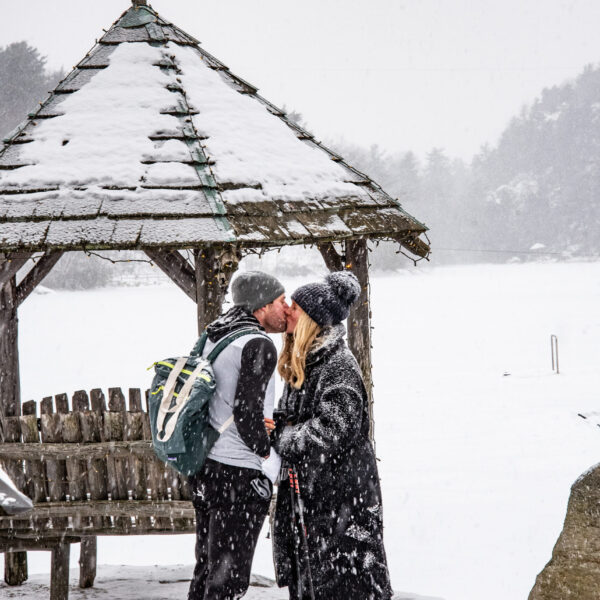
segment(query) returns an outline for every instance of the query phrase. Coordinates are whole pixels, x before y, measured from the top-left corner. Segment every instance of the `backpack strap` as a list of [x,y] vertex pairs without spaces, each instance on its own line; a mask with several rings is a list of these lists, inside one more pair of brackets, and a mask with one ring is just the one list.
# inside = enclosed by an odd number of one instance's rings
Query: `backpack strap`
[[256,328],[248,328],[239,330],[227,336],[220,341],[219,341],[206,358],[208,363],[212,364],[221,352],[234,341],[239,338],[246,335],[255,334],[268,338],[268,336],[260,330]]
[[193,357],[197,357],[201,356],[208,338],[208,334],[207,331],[204,331],[199,338],[196,343],[190,354]]
[[[185,406],[194,382],[205,366],[201,360],[199,363],[188,377],[178,395],[174,406],[171,408],[171,402],[177,378],[186,363],[186,357],[181,357],[177,362],[169,378],[175,376],[175,381],[169,390],[169,394],[164,396],[160,406],[157,418],[157,438],[162,442],[168,441],[171,437],[174,431],[180,413]],[[166,415],[171,413],[173,414],[165,426]],[[168,382],[165,387],[165,391],[167,390]],[[164,428],[164,433],[161,433]],[[183,363],[180,367],[181,362]]]

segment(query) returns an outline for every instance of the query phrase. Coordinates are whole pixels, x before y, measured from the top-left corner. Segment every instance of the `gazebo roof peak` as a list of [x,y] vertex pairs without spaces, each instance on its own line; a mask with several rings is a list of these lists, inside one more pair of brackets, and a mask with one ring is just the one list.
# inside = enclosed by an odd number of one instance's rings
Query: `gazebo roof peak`
[[36,111],[6,139],[0,151],[0,252],[70,249],[181,248],[216,243],[232,243],[251,246],[274,246],[369,237],[376,239],[394,238],[420,257],[430,249],[418,236],[427,229],[407,213],[370,178],[355,169],[288,118],[284,112],[260,96],[255,87],[232,73],[225,65],[203,49],[197,40],[166,20],[143,1],[133,0],[131,5]]

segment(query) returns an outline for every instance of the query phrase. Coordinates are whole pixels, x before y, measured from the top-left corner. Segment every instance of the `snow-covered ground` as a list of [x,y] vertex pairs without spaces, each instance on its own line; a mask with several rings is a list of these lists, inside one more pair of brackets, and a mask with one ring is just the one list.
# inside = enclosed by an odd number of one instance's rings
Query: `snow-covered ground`
[[[597,410],[600,394],[600,263],[507,265],[411,269],[398,274],[372,278],[377,451],[384,496],[385,539],[394,588],[452,600],[523,600],[548,559],[562,525],[571,483],[583,471],[600,460],[600,430],[576,415]],[[23,400],[92,387],[147,387],[152,376],[144,369],[157,359],[187,352],[195,340],[195,305],[173,285],[151,287],[37,294],[27,300],[19,313]],[[192,536],[157,536],[153,537],[99,538],[99,563],[136,566],[192,564],[194,542]],[[272,578],[270,544],[262,535],[252,571]],[[49,553],[30,553],[30,573],[48,573]],[[551,373],[550,334],[558,335],[561,375]],[[155,598],[183,597],[185,584],[168,593],[163,583]],[[313,277],[285,281],[289,291]],[[79,552],[72,550],[72,565],[75,569]]]
[[[93,588],[83,590],[78,587],[78,570],[73,569],[70,573],[70,581],[69,600],[141,600],[169,600],[182,599],[187,597],[191,567],[187,566],[174,565],[149,568],[145,567],[107,566],[100,566]],[[18,588],[10,588],[0,581],[0,594],[6,594],[1,596],[23,600],[46,600],[49,596],[49,579],[47,575],[33,575],[27,584]],[[243,600],[288,600],[287,589],[277,588],[274,581],[260,576],[252,579],[250,587]],[[393,600],[440,600],[440,599],[414,594],[397,593]]]

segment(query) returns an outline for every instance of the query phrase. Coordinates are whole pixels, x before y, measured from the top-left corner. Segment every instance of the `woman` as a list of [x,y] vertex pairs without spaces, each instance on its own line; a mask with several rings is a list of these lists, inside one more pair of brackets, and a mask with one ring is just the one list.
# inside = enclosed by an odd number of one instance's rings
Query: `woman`
[[280,483],[275,516],[273,541],[278,585],[290,587],[290,598],[302,600],[312,598],[311,586],[316,600],[389,600],[392,596],[383,542],[382,503],[374,451],[368,438],[369,426],[367,395],[358,364],[344,341],[345,329],[342,323],[360,293],[359,281],[350,272],[338,272],[326,277],[325,282],[304,285],[292,294],[293,304],[288,313],[288,327],[278,369],[286,384],[279,408],[287,414],[287,426],[274,434],[274,446],[287,466],[296,469],[305,528],[299,524],[298,502],[294,484],[290,487],[289,479]]

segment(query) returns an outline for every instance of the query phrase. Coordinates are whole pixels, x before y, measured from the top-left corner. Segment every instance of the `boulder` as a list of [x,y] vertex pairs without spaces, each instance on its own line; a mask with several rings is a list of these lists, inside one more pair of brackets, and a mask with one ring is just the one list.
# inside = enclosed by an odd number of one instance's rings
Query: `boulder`
[[600,464],[595,466],[578,478],[572,487],[563,529],[554,547],[551,559],[537,578],[534,586],[529,595],[529,600],[598,600],[600,596]]

